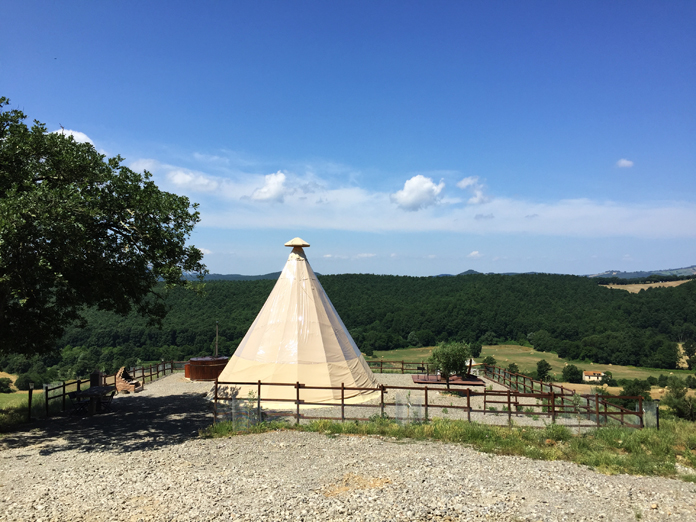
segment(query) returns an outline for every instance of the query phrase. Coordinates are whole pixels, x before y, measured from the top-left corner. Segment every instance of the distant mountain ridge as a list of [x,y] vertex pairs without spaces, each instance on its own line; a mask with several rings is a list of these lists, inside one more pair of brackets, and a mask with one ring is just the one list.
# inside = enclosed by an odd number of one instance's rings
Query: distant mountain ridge
[[[689,267],[673,269],[648,271],[625,272],[616,270],[612,270],[585,276],[590,278],[603,277],[614,277],[625,279],[646,278],[652,275],[677,276],[683,276],[696,275],[696,264]],[[261,275],[221,274],[207,274],[203,280],[219,280],[242,281],[267,280],[277,280],[281,273],[280,271]],[[482,274],[480,272],[470,269],[456,275],[459,276]],[[184,275],[185,279],[190,280],[195,280],[198,278],[194,275]],[[440,274],[432,277],[456,277],[455,275],[449,274]],[[498,274],[501,275],[520,275],[520,273],[510,272]],[[536,274],[539,272],[526,272],[523,274]],[[322,275],[319,272],[315,275]]]
[[615,277],[625,279],[646,278],[652,275],[677,276],[683,276],[696,275],[696,264],[689,267],[673,269],[648,271],[625,272],[621,271],[612,271],[612,270],[601,273],[586,276],[592,278],[599,277]]

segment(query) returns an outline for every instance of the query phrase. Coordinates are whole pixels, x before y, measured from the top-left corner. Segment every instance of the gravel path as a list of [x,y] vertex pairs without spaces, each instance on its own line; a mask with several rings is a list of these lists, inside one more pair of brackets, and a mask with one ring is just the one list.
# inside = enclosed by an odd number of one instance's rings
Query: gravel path
[[432,520],[569,521],[696,520],[696,485],[669,479],[627,476],[605,476],[571,463],[535,461],[519,457],[488,456],[461,445],[432,442],[407,442],[375,437],[340,436],[286,431],[210,440],[196,438],[197,430],[211,422],[208,405],[202,396],[210,385],[184,382],[178,374],[146,386],[145,392],[132,396],[118,396],[114,401],[115,413],[81,419],[63,418],[40,424],[32,430],[0,439],[0,521],[97,521],[316,520],[345,521]]

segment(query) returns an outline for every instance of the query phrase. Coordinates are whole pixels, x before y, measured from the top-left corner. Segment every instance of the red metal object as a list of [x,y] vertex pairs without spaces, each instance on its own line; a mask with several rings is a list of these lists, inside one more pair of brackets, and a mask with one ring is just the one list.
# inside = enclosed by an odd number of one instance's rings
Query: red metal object
[[197,358],[191,358],[185,368],[185,377],[187,377],[193,381],[214,381],[220,374],[228,362],[228,357],[201,357]]

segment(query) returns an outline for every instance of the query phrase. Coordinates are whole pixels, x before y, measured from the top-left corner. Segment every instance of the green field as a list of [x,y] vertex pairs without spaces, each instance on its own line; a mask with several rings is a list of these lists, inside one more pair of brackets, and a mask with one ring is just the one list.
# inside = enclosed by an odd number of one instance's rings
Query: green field
[[18,407],[22,402],[26,404],[27,400],[27,394],[25,393],[16,392],[9,394],[0,394],[0,410],[5,409],[11,407]]
[[[581,361],[572,361],[558,357],[555,353],[539,352],[530,347],[514,345],[499,345],[495,346],[483,346],[481,357],[476,360],[480,362],[485,356],[493,356],[500,367],[506,367],[511,363],[516,363],[520,369],[521,373],[528,373],[536,370],[536,364],[541,359],[546,360],[552,367],[552,371],[560,378],[563,368],[567,364],[574,364],[584,370],[610,371],[615,379],[645,379],[649,376],[657,377],[661,374],[669,375],[673,373],[683,377],[692,372],[685,370],[673,370],[635,367],[593,363]],[[419,362],[427,360],[434,347],[423,347],[384,351],[375,351],[373,357],[365,357],[369,361],[396,361]]]
[[506,367],[513,362],[517,364],[523,374],[536,370],[536,364],[541,359],[546,360],[552,367],[552,372],[560,376],[566,364],[573,364],[586,371],[592,370],[605,372],[610,371],[615,379],[645,379],[650,376],[658,377],[661,373],[667,375],[673,374],[684,376],[692,372],[685,370],[673,370],[635,367],[593,363],[581,361],[573,361],[561,358],[553,353],[535,351],[534,348],[514,345],[501,345],[497,346],[484,346],[480,357],[493,356],[501,367]]

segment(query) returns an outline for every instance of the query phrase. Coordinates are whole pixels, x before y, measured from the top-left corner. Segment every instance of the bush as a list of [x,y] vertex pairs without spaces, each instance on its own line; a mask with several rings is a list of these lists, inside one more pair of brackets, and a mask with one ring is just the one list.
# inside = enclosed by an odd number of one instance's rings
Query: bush
[[507,368],[507,369],[510,373],[519,374],[520,372],[519,368],[516,363],[510,363]]
[[495,358],[491,356],[488,356],[483,359],[482,363],[486,365],[494,366],[498,363],[497,362]]
[[657,378],[653,376],[649,376],[646,380],[648,381],[651,386],[655,386],[658,384],[658,380]]
[[29,390],[29,383],[33,382],[36,388],[43,386],[43,380],[40,375],[29,373],[24,373],[17,378],[15,382],[15,387],[19,390]]
[[685,379],[685,384],[688,388],[692,389],[696,389],[696,377],[695,379],[693,375],[688,375]]
[[583,371],[574,365],[570,364],[563,368],[562,377],[565,382],[574,383],[583,383]]
[[12,383],[11,379],[7,378],[0,378],[0,393],[13,393],[15,390],[11,387]]
[[539,381],[547,381],[549,377],[549,374],[552,367],[546,360],[542,359],[537,362],[537,376]]
[[668,376],[661,374],[660,374],[657,381],[658,385],[659,386],[664,388],[665,387],[668,385]]
[[688,390],[684,381],[675,376],[668,379],[668,392],[663,399],[662,403],[670,408],[677,417],[692,421],[696,421],[696,399],[686,396]]
[[470,349],[472,357],[476,358],[480,357],[481,352],[482,350],[482,346],[481,342],[475,342],[470,344]]

